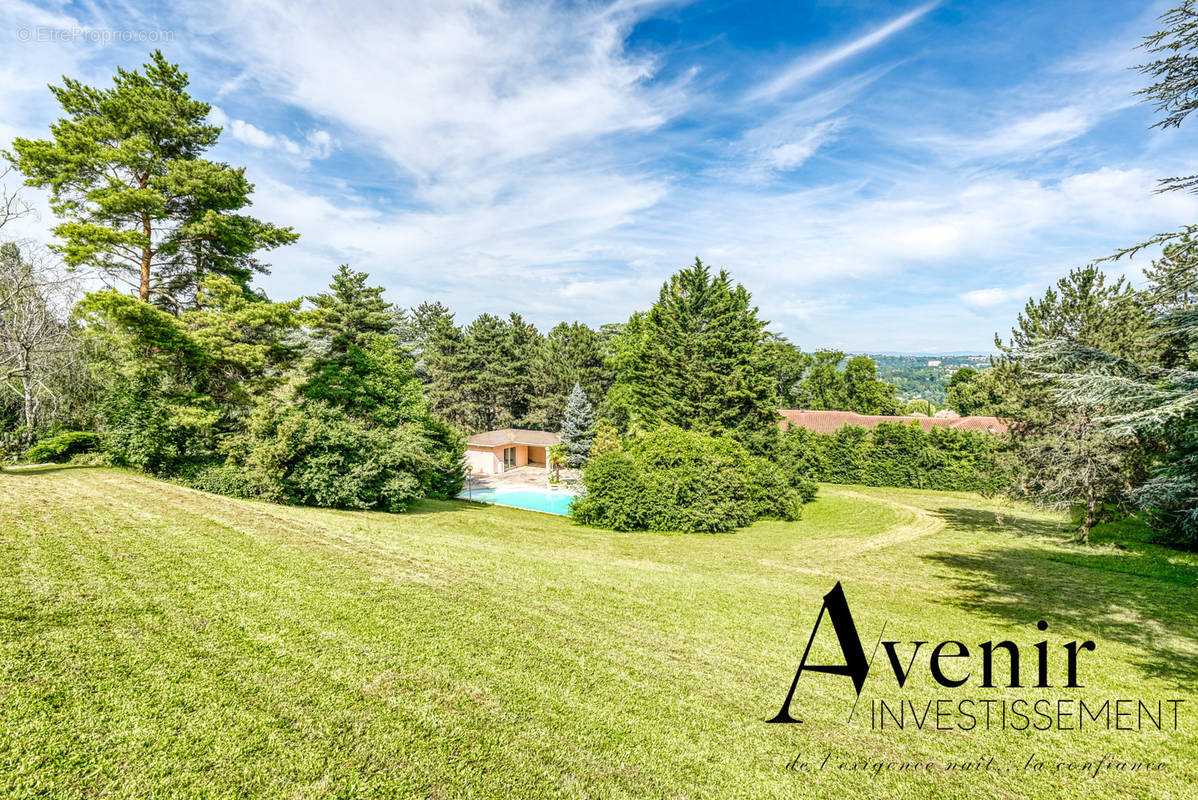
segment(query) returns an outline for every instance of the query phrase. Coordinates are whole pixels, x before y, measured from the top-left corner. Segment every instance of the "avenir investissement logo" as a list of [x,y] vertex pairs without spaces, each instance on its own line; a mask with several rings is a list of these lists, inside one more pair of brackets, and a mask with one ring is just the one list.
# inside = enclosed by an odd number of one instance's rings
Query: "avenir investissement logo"
[[[877,669],[874,664],[879,647],[884,651],[890,674],[900,691],[907,685],[922,647],[931,646],[927,666],[933,682],[944,689],[969,690],[972,681],[979,690],[1005,689],[1005,697],[987,697],[982,694],[915,699],[908,697],[870,700],[870,725],[871,729],[1004,730],[1177,730],[1183,699],[1149,699],[1130,697],[1088,697],[1078,691],[1050,696],[1053,689],[1081,690],[1086,653],[1097,649],[1094,641],[1072,641],[1052,646],[1045,640],[1021,647],[1012,640],[980,642],[975,653],[961,640],[899,642],[884,639],[885,623],[868,660],[842,586],[839,582],[826,594],[781,710],[768,723],[800,723],[791,704],[803,672],[825,673],[850,679],[855,693],[847,721],[851,721],[868,677]],[[843,661],[837,664],[809,664],[812,646],[825,616],[831,621]],[[1010,690],[1026,690],[1032,696],[1009,698]],[[996,679],[996,665],[1005,666],[1005,680]],[[1048,623],[1042,620],[1035,627],[1046,632]],[[1050,670],[1059,682],[1056,686],[1050,679]]]

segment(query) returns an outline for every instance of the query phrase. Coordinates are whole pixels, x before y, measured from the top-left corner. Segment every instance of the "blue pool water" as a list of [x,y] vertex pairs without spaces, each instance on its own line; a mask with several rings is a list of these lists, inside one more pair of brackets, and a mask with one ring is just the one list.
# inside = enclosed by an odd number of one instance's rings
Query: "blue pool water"
[[474,489],[470,492],[464,491],[457,496],[461,499],[470,499],[475,501],[561,515],[567,515],[569,504],[574,497],[573,493],[562,491],[554,491],[531,489],[488,489]]

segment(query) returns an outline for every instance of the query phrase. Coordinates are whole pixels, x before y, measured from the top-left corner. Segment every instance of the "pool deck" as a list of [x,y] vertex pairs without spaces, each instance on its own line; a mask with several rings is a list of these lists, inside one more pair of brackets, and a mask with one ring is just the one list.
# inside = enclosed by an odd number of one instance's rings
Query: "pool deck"
[[[475,489],[549,489],[549,473],[541,466],[532,466],[518,467],[501,474],[473,474],[468,478],[469,486]],[[562,469],[560,475],[562,488],[566,488],[577,481],[580,476],[579,471]]]

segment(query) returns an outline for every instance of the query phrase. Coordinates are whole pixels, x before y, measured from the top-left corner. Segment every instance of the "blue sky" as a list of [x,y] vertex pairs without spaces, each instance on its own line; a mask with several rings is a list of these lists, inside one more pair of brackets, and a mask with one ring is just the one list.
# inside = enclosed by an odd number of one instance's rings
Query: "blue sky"
[[[191,74],[194,95],[212,103],[224,135],[211,157],[245,166],[256,186],[254,214],[300,231],[301,243],[269,255],[274,271],[259,282],[275,298],[318,292],[339,262],[368,271],[401,306],[440,298],[465,322],[482,312],[519,311],[545,329],[560,320],[619,321],[651,303],[664,277],[699,256],[745,284],[772,325],[806,350],[833,346],[855,351],[990,351],[994,331],[1007,331],[1024,301],[1072,268],[1150,235],[1198,219],[1198,197],[1152,194],[1156,178],[1193,172],[1188,131],[1150,131],[1152,110],[1131,96],[1144,79],[1129,68],[1144,57],[1133,49],[1168,4],[1135,2],[811,2],[375,3],[256,2],[55,4],[9,0],[0,7],[0,142],[44,132],[59,112],[45,86],[64,74],[106,84],[116,66],[137,67],[156,44]],[[42,239],[53,220],[45,213],[23,232]],[[1140,262],[1113,267],[1138,277]]]

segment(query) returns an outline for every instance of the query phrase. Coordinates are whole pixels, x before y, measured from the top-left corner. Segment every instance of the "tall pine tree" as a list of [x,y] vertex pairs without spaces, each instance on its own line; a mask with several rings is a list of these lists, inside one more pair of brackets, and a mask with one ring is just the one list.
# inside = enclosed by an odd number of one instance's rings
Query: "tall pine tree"
[[63,86],[50,88],[66,114],[51,126],[51,140],[15,139],[9,158],[26,177],[26,184],[50,189],[52,211],[63,220],[53,231],[62,243],[54,246],[68,266],[94,269],[104,277],[135,287],[141,300],[156,299],[175,311],[194,298],[204,274],[220,274],[246,288],[253,273],[267,271],[254,254],[293,242],[299,237],[291,228],[279,227],[237,212],[248,206],[253,188],[242,169],[205,159],[200,156],[217,142],[221,129],[207,121],[211,106],[187,94],[188,76],[156,50],[141,71],[118,69],[111,88],[96,88],[66,77]]

